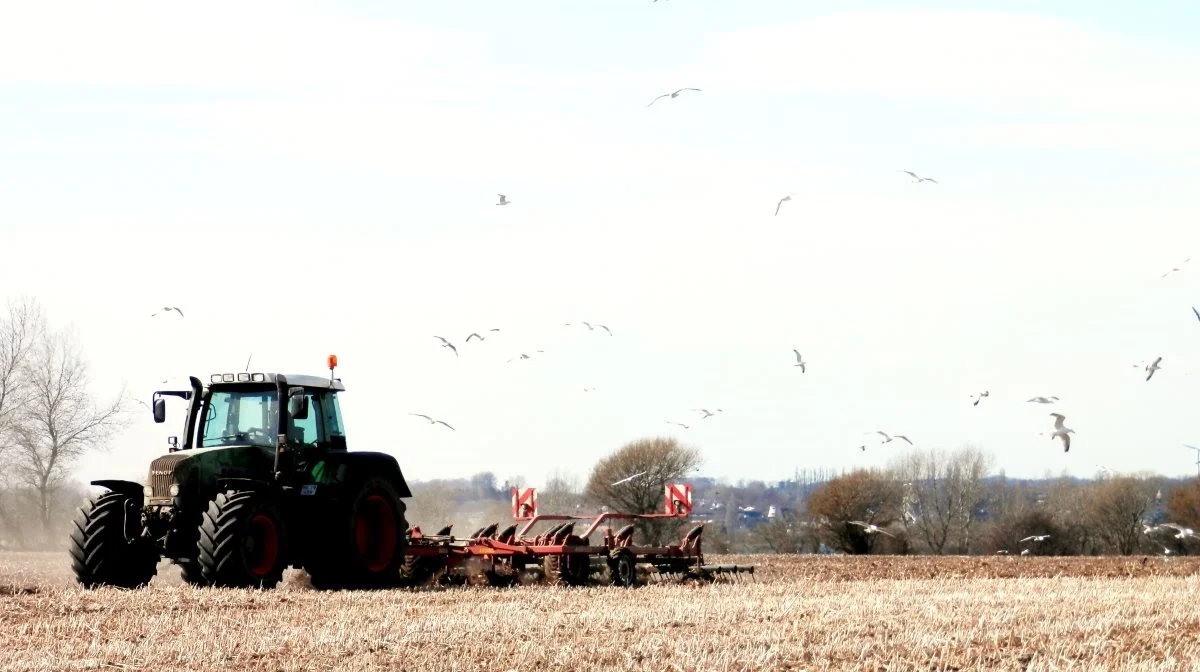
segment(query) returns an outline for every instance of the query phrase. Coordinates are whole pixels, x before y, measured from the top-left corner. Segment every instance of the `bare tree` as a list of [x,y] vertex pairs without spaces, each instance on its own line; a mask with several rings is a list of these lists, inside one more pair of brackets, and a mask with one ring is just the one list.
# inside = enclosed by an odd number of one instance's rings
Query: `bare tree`
[[901,505],[901,493],[895,482],[882,473],[860,469],[831,480],[813,492],[808,501],[809,513],[818,526],[818,531],[824,543],[850,554],[867,554],[872,552],[880,541],[880,534],[868,534],[863,528],[849,521],[858,521],[886,528],[896,522]]
[[27,390],[22,408],[10,427],[14,437],[13,456],[15,474],[38,493],[41,523],[47,530],[50,526],[54,491],[68,476],[71,467],[88,451],[102,449],[109,438],[125,424],[122,405],[123,390],[108,404],[96,404],[91,395],[88,366],[70,331],[52,332],[42,329],[20,370]]
[[975,506],[982,496],[982,481],[991,466],[993,456],[971,447],[965,447],[953,452],[936,449],[908,453],[893,462],[892,470],[897,478],[903,482],[906,520],[906,527],[911,526],[934,554],[941,554],[952,548],[963,553],[968,551],[971,525],[977,520]]
[[[639,514],[661,512],[664,508],[664,488],[666,484],[681,481],[703,462],[697,449],[681,446],[675,438],[657,437],[633,441],[598,462],[593,469],[585,489],[588,498],[617,512]],[[651,525],[641,520],[637,526],[651,543],[661,543],[662,539],[673,526],[665,525]],[[636,474],[632,479],[613,485]]]
[[[0,317],[0,463],[7,464],[13,459],[14,425],[25,405],[28,387],[23,375],[33,344],[44,329],[44,319],[40,305],[32,299],[21,299],[9,303],[6,315]],[[23,532],[12,491],[12,468],[0,469],[0,530],[23,546]]]
[[582,506],[584,498],[582,492],[582,487],[577,477],[563,471],[557,470],[550,475],[545,484],[538,492],[538,504],[539,512],[547,514],[574,514]]
[[1137,551],[1141,542],[1143,517],[1153,502],[1152,492],[1143,481],[1130,477],[1118,477],[1094,484],[1086,516],[1096,535],[1113,550],[1122,555],[1131,555]]

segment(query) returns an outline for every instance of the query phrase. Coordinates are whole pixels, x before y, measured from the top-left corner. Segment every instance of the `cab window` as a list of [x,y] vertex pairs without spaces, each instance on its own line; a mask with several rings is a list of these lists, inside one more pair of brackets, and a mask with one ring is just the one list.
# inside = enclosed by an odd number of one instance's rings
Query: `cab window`
[[319,395],[312,392],[307,392],[309,408],[308,416],[304,420],[291,419],[291,426],[288,433],[289,442],[297,447],[315,447],[322,439],[322,415]]

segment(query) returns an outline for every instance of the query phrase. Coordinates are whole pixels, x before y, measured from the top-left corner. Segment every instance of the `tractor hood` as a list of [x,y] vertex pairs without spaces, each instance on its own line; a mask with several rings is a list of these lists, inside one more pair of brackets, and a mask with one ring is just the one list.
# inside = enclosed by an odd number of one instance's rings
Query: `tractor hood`
[[151,463],[147,481],[152,491],[148,498],[150,504],[171,504],[175,496],[171,491],[173,485],[178,485],[178,495],[185,497],[199,496],[206,499],[214,494],[219,479],[230,478],[246,478],[268,480],[272,475],[274,460],[274,449],[259,445],[245,444],[185,450],[163,455]]

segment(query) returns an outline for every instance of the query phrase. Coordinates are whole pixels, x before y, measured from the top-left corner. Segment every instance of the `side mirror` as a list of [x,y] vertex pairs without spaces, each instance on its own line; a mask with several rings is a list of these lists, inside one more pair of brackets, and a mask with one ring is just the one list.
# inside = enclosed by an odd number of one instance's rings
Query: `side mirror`
[[329,446],[331,450],[340,451],[346,451],[347,449],[346,435],[334,434],[329,437]]
[[308,418],[309,406],[309,400],[303,388],[292,388],[289,392],[289,416],[294,420],[304,420]]
[[165,399],[161,398],[154,399],[152,409],[154,422],[160,424],[165,422],[166,416]]

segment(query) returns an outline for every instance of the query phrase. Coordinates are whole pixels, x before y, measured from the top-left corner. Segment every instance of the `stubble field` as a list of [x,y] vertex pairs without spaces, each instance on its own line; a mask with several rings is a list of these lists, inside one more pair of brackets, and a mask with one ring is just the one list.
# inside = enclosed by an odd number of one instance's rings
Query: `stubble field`
[[0,554],[0,670],[478,670],[898,670],[1046,670],[1051,669],[1200,670],[1200,558],[1143,558],[710,556],[709,562],[756,564],[755,578],[707,585],[651,585],[634,589],[598,587],[433,588],[359,593],[321,593],[308,588],[303,572],[290,571],[275,591],[200,590],[180,584],[177,569],[165,563],[149,589],[84,591],[72,585],[65,554]]

